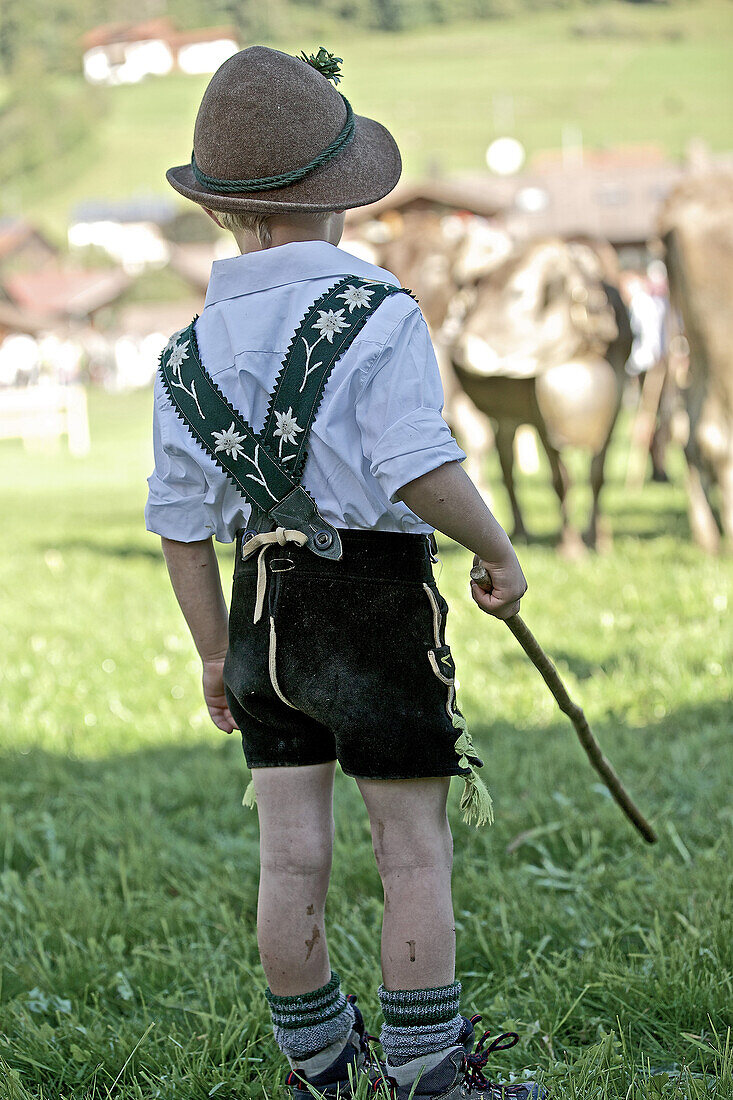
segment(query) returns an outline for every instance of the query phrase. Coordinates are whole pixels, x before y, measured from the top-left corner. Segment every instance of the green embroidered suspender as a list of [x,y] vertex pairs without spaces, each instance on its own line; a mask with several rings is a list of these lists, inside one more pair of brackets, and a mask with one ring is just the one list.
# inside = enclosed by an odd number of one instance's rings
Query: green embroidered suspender
[[321,517],[315,501],[300,483],[307,456],[308,437],[331,370],[370,316],[385,298],[395,293],[412,293],[404,288],[355,276],[345,276],[311,305],[292,338],[272,392],[263,429],[258,434],[224,396],[201,363],[195,333],[195,320],[168,343],[159,360],[165,392],[188,430],[252,506],[247,534],[271,531],[280,526],[295,529],[305,534],[309,549],[324,557],[338,559],[342,556],[341,542],[335,528]]

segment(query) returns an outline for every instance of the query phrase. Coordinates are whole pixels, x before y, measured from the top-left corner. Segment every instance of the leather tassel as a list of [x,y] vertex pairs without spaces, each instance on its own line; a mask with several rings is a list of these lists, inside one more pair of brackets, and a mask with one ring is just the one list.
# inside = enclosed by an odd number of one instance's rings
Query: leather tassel
[[256,797],[253,780],[251,780],[245,791],[242,801],[242,806],[252,809],[256,808]]
[[485,824],[493,824],[494,819],[492,799],[485,785],[475,770],[466,754],[469,753],[475,757],[475,749],[463,716],[454,712],[452,719],[454,727],[461,731],[455,743],[455,749],[459,756],[459,767],[471,768],[470,775],[464,776],[464,788],[460,801],[460,808],[463,812],[463,819],[466,824],[474,824],[479,827]]
[[492,799],[485,785],[472,769],[470,775],[464,777],[464,789],[460,801],[460,808],[463,812],[463,819],[466,824],[474,824],[479,827],[485,824],[493,824],[494,819]]

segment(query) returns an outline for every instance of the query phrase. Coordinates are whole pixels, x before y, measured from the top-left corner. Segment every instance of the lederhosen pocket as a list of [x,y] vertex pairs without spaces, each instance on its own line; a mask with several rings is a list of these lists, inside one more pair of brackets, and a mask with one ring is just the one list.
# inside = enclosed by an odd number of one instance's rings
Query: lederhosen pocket
[[489,793],[474,769],[484,767],[483,762],[476,752],[464,718],[456,703],[456,672],[454,659],[445,638],[445,629],[449,606],[434,584],[423,583],[423,589],[430,606],[432,622],[433,644],[427,651],[427,657],[433,673],[446,689],[445,708],[457,733],[455,748],[461,767],[465,769],[464,776],[465,784],[461,802],[465,820],[469,822],[475,817],[477,825],[493,821],[492,803]]
[[[448,611],[448,604],[435,585],[423,583],[423,587],[430,606],[432,621],[433,645],[426,653],[434,675],[446,686],[446,712],[455,726],[455,716],[461,714],[456,705],[456,689],[455,682],[456,674],[455,663],[450,648],[445,641],[445,630]],[[472,761],[479,767],[484,763],[472,753]]]

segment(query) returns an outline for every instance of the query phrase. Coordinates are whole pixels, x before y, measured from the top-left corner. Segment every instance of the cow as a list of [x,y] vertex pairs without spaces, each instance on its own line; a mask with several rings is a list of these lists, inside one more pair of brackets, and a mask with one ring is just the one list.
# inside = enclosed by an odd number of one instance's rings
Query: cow
[[513,472],[513,441],[520,423],[534,426],[547,453],[562,514],[561,548],[576,555],[584,545],[570,522],[567,510],[568,475],[559,451],[570,442],[589,448],[593,455],[591,475],[593,506],[585,542],[598,545],[598,511],[606,450],[620,405],[625,363],[632,341],[627,313],[613,281],[617,273],[615,252],[604,242],[566,242],[556,238],[527,245],[517,243],[501,225],[469,214],[442,215],[432,210],[410,210],[403,213],[392,211],[364,230],[372,242],[375,261],[395,274],[416,293],[433,338],[445,394],[445,417],[467,453],[467,470],[490,505],[485,459],[492,444],[496,444],[514,518],[514,538],[528,539],[515,490]]
[[[685,450],[688,467],[688,505],[692,538],[707,552],[716,553],[721,547],[721,536],[733,544],[733,352],[730,345],[733,334],[733,170],[721,169],[683,179],[668,195],[659,213],[659,231],[665,246],[671,301],[682,321],[689,348],[688,385],[682,392],[690,427]],[[717,516],[713,498],[717,488],[720,494],[720,510]]]
[[[513,539],[526,540],[528,536],[515,490],[513,468],[513,441],[519,424],[533,425],[549,459],[553,486],[559,500],[562,520],[560,547],[571,556],[599,546],[599,496],[603,485],[605,457],[620,407],[632,335],[628,315],[610,275],[608,255],[586,243],[547,238],[514,245],[500,257],[494,248],[490,264],[484,269],[475,261],[468,266],[460,253],[455,263],[456,279],[464,282],[457,317],[451,308],[442,335],[458,381],[475,405],[496,423],[496,444],[513,515]],[[562,448],[573,445],[586,449],[592,454],[590,477],[593,496],[591,515],[582,541],[568,515],[569,476],[561,455]]]

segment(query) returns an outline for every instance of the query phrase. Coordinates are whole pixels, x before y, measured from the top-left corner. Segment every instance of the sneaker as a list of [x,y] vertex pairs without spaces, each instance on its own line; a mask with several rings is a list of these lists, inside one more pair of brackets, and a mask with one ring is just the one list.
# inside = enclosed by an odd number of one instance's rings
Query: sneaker
[[354,1006],[355,1021],[345,1046],[337,1059],[315,1076],[305,1076],[302,1072],[291,1070],[286,1078],[286,1085],[290,1086],[293,1100],[313,1100],[313,1095],[306,1086],[311,1085],[325,1100],[346,1100],[354,1095],[349,1079],[350,1069],[355,1088],[360,1077],[366,1073],[372,1082],[383,1077],[382,1068],[370,1048],[370,1042],[379,1040],[366,1032],[361,1011],[356,1005],[357,995],[349,994],[345,999]]
[[489,1081],[483,1071],[491,1054],[515,1046],[519,1039],[518,1034],[509,1032],[498,1035],[489,1045],[485,1046],[491,1033],[485,1030],[474,1047],[474,1036],[475,1024],[483,1018],[479,1015],[474,1015],[470,1019],[465,1017],[463,1026],[458,1038],[460,1044],[450,1048],[441,1062],[420,1076],[416,1085],[399,1085],[387,1076],[385,1082],[389,1082],[395,1100],[408,1100],[414,1086],[413,1100],[494,1100],[547,1100],[548,1093],[532,1080],[507,1084],[500,1084]]

